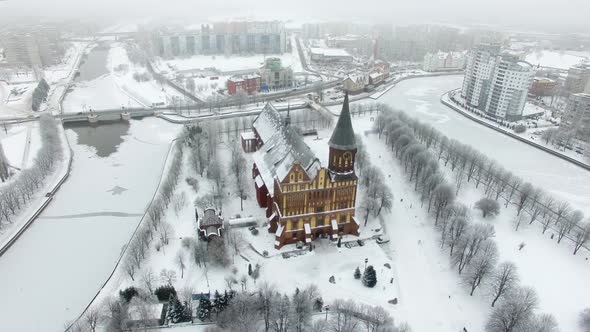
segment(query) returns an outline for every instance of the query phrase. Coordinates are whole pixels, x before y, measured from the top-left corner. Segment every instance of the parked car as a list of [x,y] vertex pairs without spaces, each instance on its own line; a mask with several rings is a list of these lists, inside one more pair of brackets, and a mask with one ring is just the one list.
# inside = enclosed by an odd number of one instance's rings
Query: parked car
[[304,242],[302,241],[298,241],[296,244],[296,248],[299,249],[303,249],[304,247]]
[[364,246],[364,241],[360,239],[358,240],[357,241],[357,242],[359,246]]

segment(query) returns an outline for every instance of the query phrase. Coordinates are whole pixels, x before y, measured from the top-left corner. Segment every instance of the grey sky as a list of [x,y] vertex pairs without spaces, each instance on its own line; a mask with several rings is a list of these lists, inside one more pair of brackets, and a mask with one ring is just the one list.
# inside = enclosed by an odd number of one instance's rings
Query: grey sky
[[588,19],[590,11],[590,0],[403,0],[364,0],[360,1],[344,0],[274,0],[269,1],[233,0],[77,0],[8,0],[0,3],[0,14],[5,15],[86,17],[106,16],[111,17],[183,17],[198,20],[233,17],[275,18],[280,19],[292,18],[298,21],[319,20],[336,20],[408,24],[413,23],[436,23],[445,22],[452,23],[505,25],[525,29],[546,30],[542,27],[547,27],[551,30],[560,30],[590,33],[590,24]]

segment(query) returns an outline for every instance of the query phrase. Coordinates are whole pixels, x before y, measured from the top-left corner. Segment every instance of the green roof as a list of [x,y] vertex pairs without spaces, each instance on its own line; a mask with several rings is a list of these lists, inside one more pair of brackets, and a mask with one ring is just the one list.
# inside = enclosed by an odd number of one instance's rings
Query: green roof
[[349,108],[349,103],[348,94],[346,94],[344,100],[343,106],[337,123],[333,133],[329,141],[329,146],[336,149],[343,150],[352,150],[356,149],[355,135],[353,130]]

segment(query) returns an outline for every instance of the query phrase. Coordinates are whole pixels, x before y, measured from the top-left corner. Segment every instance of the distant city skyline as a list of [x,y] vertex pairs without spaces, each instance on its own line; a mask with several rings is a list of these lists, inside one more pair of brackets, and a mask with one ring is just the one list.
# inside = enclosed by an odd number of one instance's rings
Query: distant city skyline
[[153,17],[164,18],[169,17],[190,18],[197,20],[248,17],[285,20],[291,19],[301,22],[322,20],[331,21],[349,21],[363,23],[389,23],[403,25],[410,24],[445,23],[461,25],[488,25],[507,30],[540,31],[560,33],[584,33],[590,30],[587,14],[590,10],[590,2],[582,0],[572,0],[555,7],[555,2],[547,0],[503,0],[493,1],[473,0],[449,0],[442,2],[435,0],[417,0],[401,2],[397,1],[369,0],[353,6],[332,0],[323,1],[301,0],[296,2],[284,1],[262,4],[231,0],[220,2],[199,2],[184,0],[159,1],[153,0],[110,0],[94,1],[56,0],[49,2],[41,0],[10,0],[0,2],[0,16],[74,17],[78,18],[91,17]]

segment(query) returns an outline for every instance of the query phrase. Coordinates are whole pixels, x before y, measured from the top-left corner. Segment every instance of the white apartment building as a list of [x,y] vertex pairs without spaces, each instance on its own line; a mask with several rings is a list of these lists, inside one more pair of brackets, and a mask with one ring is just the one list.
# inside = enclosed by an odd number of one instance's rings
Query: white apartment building
[[461,96],[469,106],[476,108],[495,118],[510,121],[516,121],[521,119],[527,96],[528,90],[531,86],[534,75],[533,66],[526,62],[520,60],[515,55],[501,54],[499,45],[481,44],[472,50],[467,60],[466,70],[461,92]]
[[465,68],[466,60],[466,52],[440,52],[435,53],[427,53],[424,57],[423,70],[428,72],[445,71],[457,70],[461,70]]

